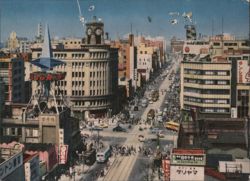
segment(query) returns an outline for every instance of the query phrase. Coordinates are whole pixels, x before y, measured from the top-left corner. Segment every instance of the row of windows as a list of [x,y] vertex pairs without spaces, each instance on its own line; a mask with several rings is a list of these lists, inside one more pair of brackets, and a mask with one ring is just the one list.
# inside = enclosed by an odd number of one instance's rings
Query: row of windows
[[91,77],[95,78],[95,76],[100,77],[105,76],[105,71],[99,71],[95,72],[90,72],[90,77],[93,78]]
[[[95,101],[90,101],[90,105],[92,106],[93,105],[97,105],[97,106],[101,105],[105,105],[109,102],[106,100],[97,100]],[[85,106],[85,101],[77,101],[73,102],[76,103],[73,105],[78,106]]]
[[[67,56],[67,54],[65,53],[56,53],[52,56],[55,58],[66,58]],[[39,56],[40,56],[40,55],[39,54]]]
[[105,85],[105,80],[101,81],[103,80],[99,80],[95,81],[90,81],[90,87],[94,86],[93,87],[96,85],[97,86],[101,86]]
[[55,90],[55,94],[56,96],[61,95],[65,95],[66,96],[67,95],[67,91],[65,90]]
[[72,96],[84,96],[85,92],[84,90],[78,90],[80,91],[76,90],[73,90],[72,92]]
[[55,81],[55,86],[66,86],[67,84],[67,82],[65,81]]
[[199,103],[214,104],[229,104],[229,100],[227,99],[203,99],[194,97],[184,96],[184,101],[195,102]]
[[72,86],[84,86],[85,84],[85,82],[83,81],[72,81]]
[[72,54],[72,58],[75,59],[79,59],[84,57],[86,55],[82,53],[78,53],[80,54]]
[[81,44],[81,41],[73,41],[67,42],[66,40],[65,44],[67,45],[68,43],[71,44]]
[[210,80],[194,79],[184,78],[184,82],[187,83],[203,84],[206,85],[230,85],[230,81],[228,80]]
[[107,64],[106,62],[105,62],[90,62],[90,68],[103,68],[108,65]]
[[212,75],[225,76],[230,75],[230,71],[214,70],[204,70],[188,69],[184,69],[184,73],[186,74],[201,75]]
[[72,72],[72,77],[84,77],[85,76],[85,72]]
[[75,67],[83,67],[84,66],[84,62],[72,62],[72,66]]
[[[225,41],[224,46],[236,46],[239,44],[235,43],[230,42],[232,43],[230,43],[226,42]],[[219,46],[222,44],[219,42],[214,42],[213,45],[215,46]],[[247,46],[247,43],[246,42],[242,42],[241,45],[242,46]]]
[[105,93],[105,92],[104,88],[103,90],[90,90],[90,95],[101,95]]
[[187,87],[184,87],[184,92],[194,93],[205,94],[217,94],[221,95],[226,94],[224,95],[228,94],[226,95],[230,94],[230,90],[220,89],[199,89]]
[[[20,128],[12,127],[8,127],[10,128],[3,128],[3,133],[4,135],[13,136],[21,136],[22,134],[22,128],[18,127]],[[30,128],[26,128],[25,131],[25,136],[28,137],[38,137],[38,129]]]
[[[210,113],[229,113],[230,109],[229,111],[229,108],[201,108],[199,109],[201,112]],[[189,110],[190,110],[194,107],[189,105],[188,105],[184,104],[184,109]]]
[[90,58],[107,58],[108,54],[107,52],[91,52],[90,54]]

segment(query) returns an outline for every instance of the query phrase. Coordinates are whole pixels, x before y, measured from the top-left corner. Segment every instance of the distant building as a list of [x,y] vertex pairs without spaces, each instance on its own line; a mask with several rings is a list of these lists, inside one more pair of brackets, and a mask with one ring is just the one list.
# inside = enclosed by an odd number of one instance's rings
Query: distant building
[[183,52],[183,49],[184,41],[180,40],[177,40],[176,37],[173,37],[171,40],[171,51],[172,53]]
[[18,56],[9,54],[0,54],[0,77],[3,81],[5,85],[4,94],[6,104],[7,103],[23,103],[24,101],[24,62],[22,58]]
[[16,33],[17,32],[11,32],[7,42],[7,47],[10,51],[11,52],[18,52],[19,46],[20,46],[19,43]]

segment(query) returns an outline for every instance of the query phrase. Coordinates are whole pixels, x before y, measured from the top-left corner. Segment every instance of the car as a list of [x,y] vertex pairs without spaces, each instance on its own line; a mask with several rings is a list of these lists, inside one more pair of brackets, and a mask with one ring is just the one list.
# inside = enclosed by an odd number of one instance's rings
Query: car
[[102,131],[103,129],[103,128],[96,126],[89,128],[90,131]]
[[144,142],[145,141],[145,137],[142,135],[138,135],[138,139],[140,142]]
[[138,106],[134,106],[134,111],[138,111],[139,110]]
[[159,138],[164,138],[165,137],[162,131],[159,131],[158,134]]
[[121,127],[122,126],[117,125],[119,126],[117,126],[114,128],[113,129],[114,132],[127,132],[127,130],[126,129]]
[[151,100],[150,99],[149,104],[153,104],[153,101]]
[[139,131],[143,131],[144,129],[141,127],[139,127]]
[[154,134],[158,133],[159,132],[159,128],[152,128],[151,133]]
[[108,124],[104,123],[102,123],[98,126],[101,128],[108,128]]

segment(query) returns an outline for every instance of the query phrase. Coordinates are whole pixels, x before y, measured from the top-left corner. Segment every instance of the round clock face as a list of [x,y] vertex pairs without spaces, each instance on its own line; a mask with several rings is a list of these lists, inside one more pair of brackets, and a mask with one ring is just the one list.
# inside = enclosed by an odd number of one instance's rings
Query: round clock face
[[90,35],[92,34],[92,29],[90,28],[88,29],[87,30],[87,34]]
[[98,28],[98,30],[97,28],[95,32],[96,34],[97,35],[101,35],[102,34],[102,30]]

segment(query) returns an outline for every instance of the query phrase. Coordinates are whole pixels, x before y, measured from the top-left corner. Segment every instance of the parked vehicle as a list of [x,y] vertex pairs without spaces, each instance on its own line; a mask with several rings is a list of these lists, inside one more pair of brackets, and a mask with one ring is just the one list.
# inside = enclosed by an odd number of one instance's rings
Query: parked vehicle
[[138,138],[138,139],[140,142],[144,142],[145,141],[145,137],[143,135],[139,135]]
[[111,155],[111,149],[109,145],[108,147],[107,147],[100,151],[96,154],[96,161],[99,163],[103,163],[108,160],[108,159]]
[[114,132],[126,132],[126,129],[121,127],[122,126],[117,125],[119,126],[117,126],[114,128],[113,129]]

